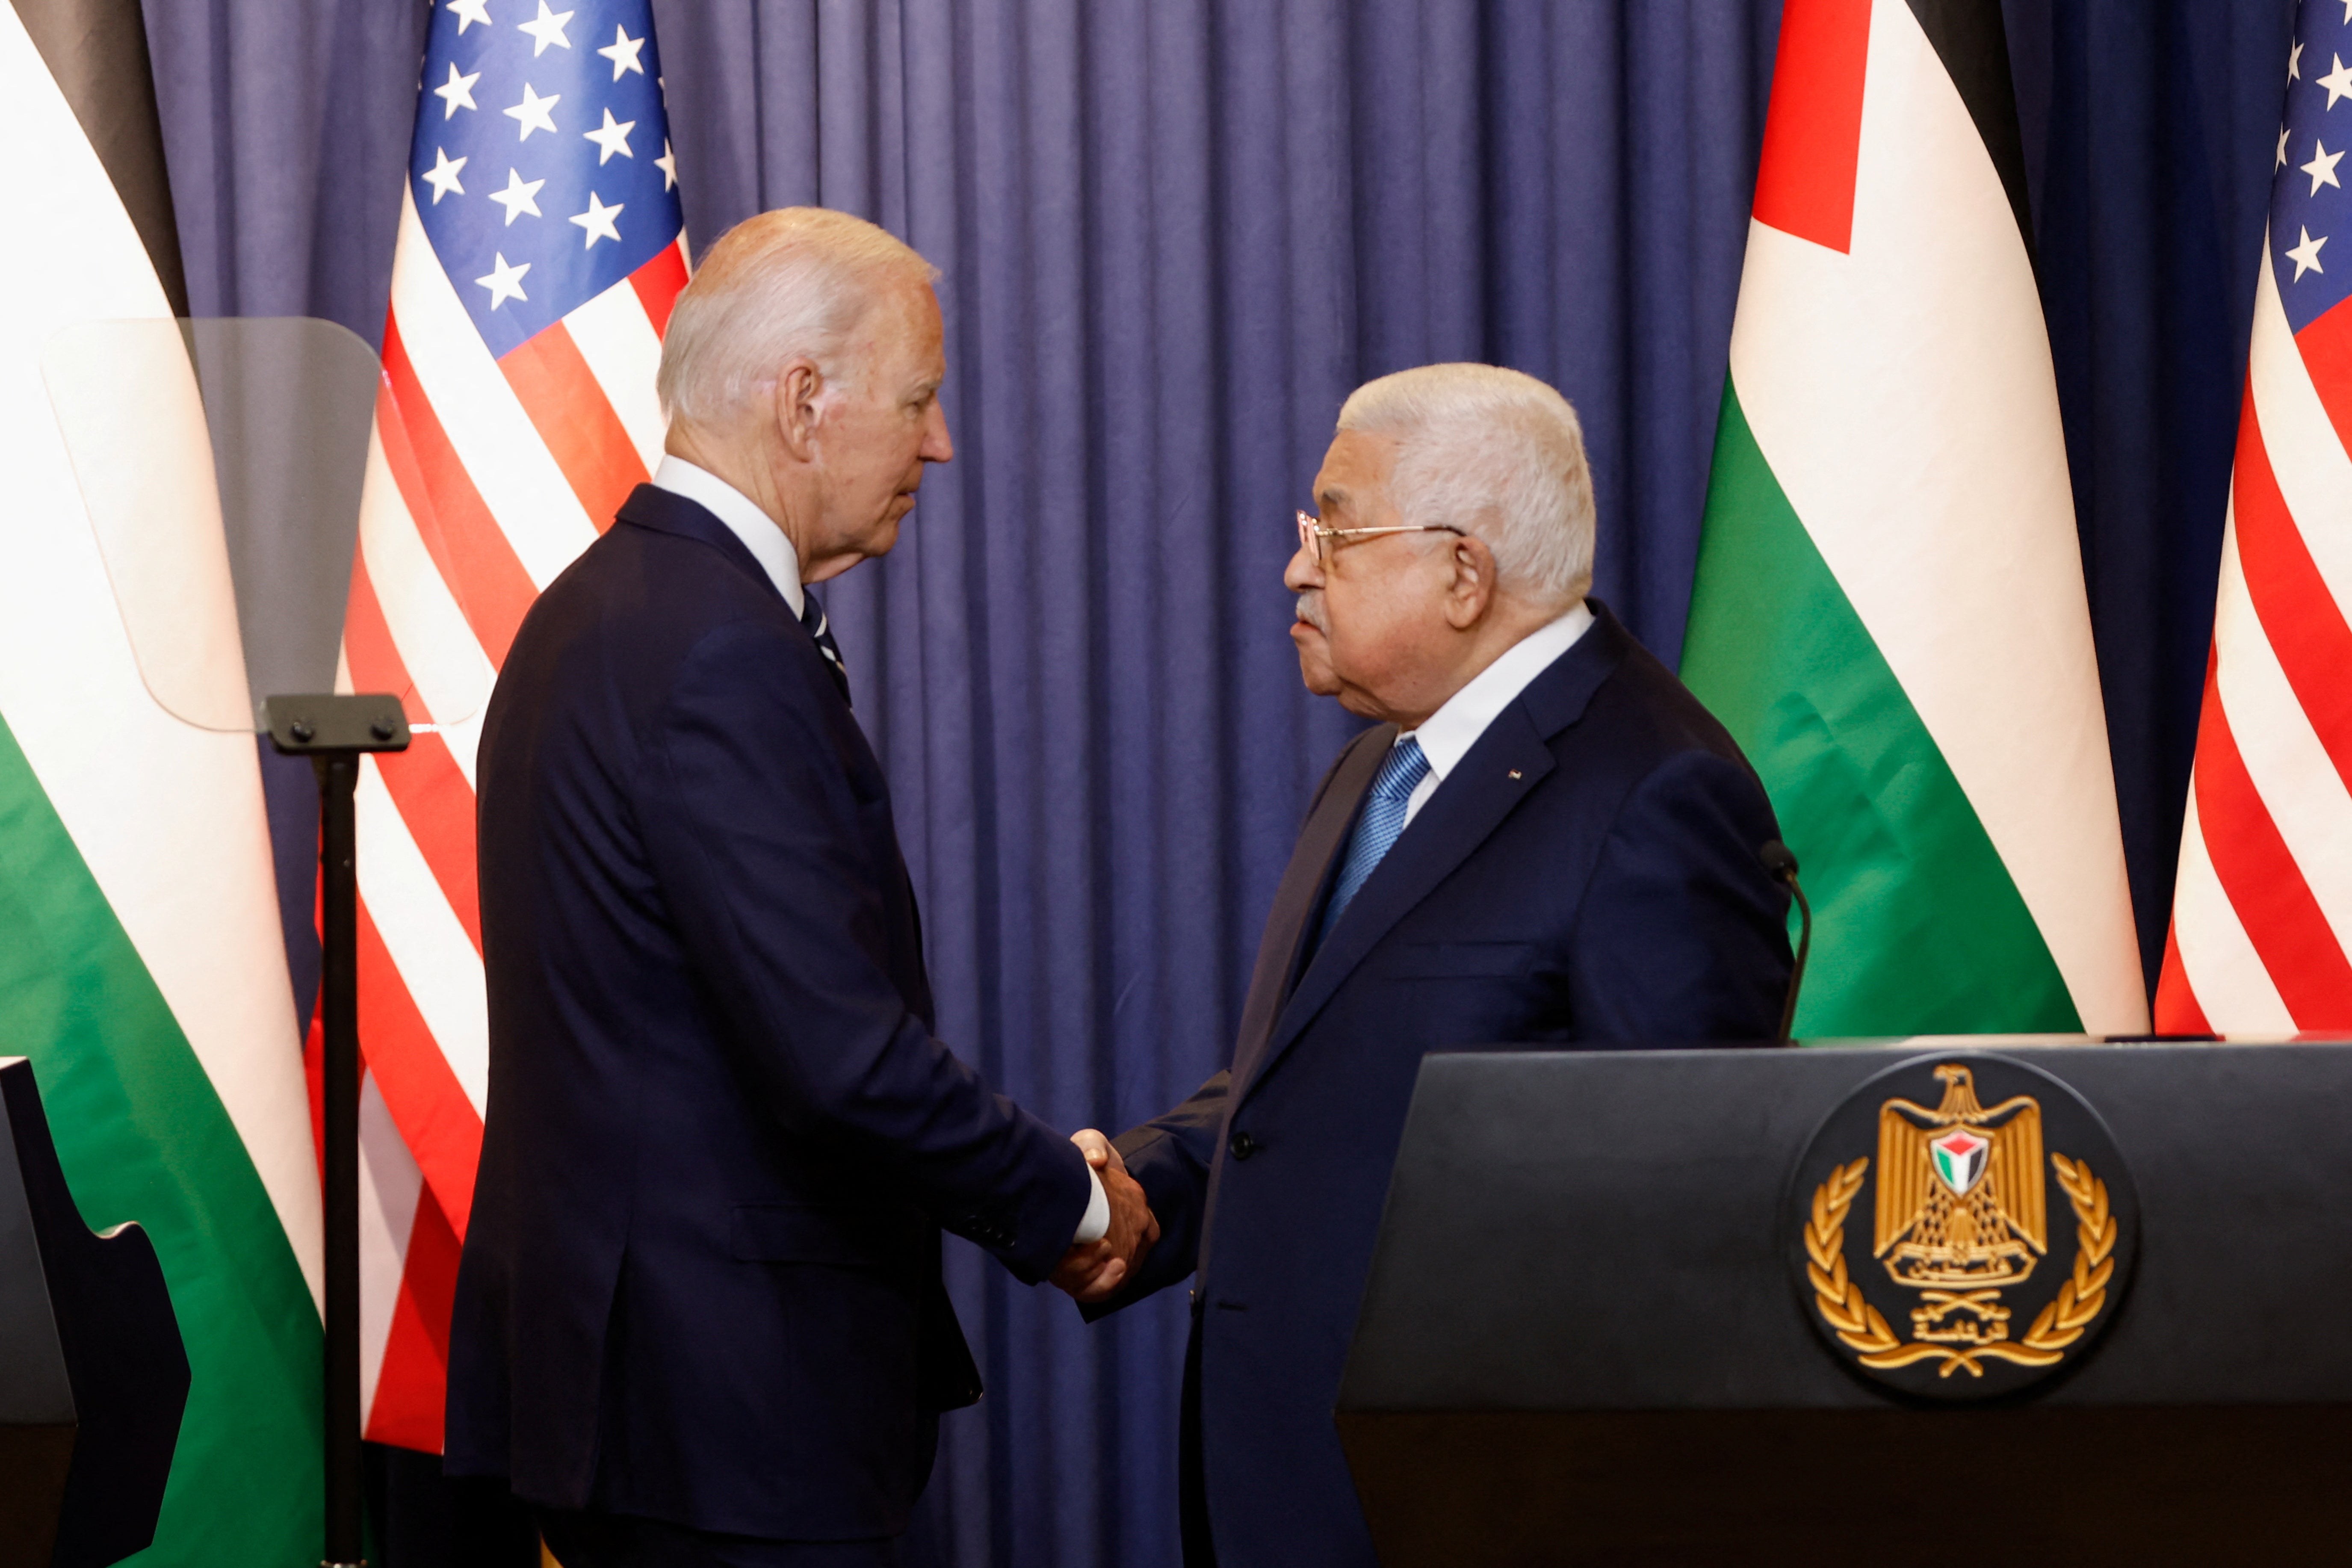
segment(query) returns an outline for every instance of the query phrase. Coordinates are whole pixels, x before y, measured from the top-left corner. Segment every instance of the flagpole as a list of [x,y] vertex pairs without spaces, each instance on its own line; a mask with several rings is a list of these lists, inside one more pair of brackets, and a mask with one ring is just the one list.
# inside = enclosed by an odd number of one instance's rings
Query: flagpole
[[270,697],[264,705],[273,747],[282,754],[310,757],[320,791],[323,962],[321,982],[324,1205],[323,1568],[363,1568],[361,1453],[358,1115],[360,1083],[356,959],[355,790],[362,754],[405,750],[411,736],[397,698],[380,694]]

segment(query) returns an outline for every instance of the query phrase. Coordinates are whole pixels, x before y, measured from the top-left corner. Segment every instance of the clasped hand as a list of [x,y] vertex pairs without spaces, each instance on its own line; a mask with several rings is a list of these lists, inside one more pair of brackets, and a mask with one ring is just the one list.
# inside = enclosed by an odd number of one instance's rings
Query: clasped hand
[[1109,1230],[1100,1241],[1071,1246],[1051,1277],[1052,1283],[1082,1302],[1092,1303],[1107,1300],[1128,1281],[1159,1237],[1160,1227],[1139,1184],[1129,1174],[1118,1151],[1101,1132],[1088,1128],[1071,1136],[1102,1183],[1110,1208]]

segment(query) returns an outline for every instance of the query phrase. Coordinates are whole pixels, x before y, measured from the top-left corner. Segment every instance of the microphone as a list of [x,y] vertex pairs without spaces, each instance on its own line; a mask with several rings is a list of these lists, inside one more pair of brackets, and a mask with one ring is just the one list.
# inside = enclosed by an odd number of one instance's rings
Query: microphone
[[1779,1026],[1776,1045],[1788,1045],[1790,1040],[1793,1019],[1809,953],[1812,921],[1809,903],[1798,879],[1798,859],[1783,842],[1776,838],[1762,844],[1759,853],[1760,861],[1774,879],[1787,885],[1801,911],[1801,936]]

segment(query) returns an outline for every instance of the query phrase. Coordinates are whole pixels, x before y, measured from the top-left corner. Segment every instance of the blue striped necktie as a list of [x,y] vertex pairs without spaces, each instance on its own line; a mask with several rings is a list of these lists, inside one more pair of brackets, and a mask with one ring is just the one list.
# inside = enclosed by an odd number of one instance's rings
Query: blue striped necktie
[[849,683],[837,643],[829,628],[829,621],[822,606],[814,596],[804,592],[801,619],[811,634],[846,705],[851,701]]
[[1318,942],[1334,928],[1341,913],[1396,841],[1405,826],[1408,805],[1413,792],[1431,770],[1416,738],[1406,736],[1397,742],[1375,775],[1351,837],[1343,865],[1328,903]]

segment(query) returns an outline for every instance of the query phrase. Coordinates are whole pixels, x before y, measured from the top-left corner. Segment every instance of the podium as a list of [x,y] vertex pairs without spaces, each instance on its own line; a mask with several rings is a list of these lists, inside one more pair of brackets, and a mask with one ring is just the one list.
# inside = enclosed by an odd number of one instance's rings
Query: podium
[[[1801,1049],[1436,1054],[1423,1065],[1335,1417],[1384,1564],[1652,1564],[1952,1555],[2032,1563],[2337,1561],[2352,1530],[2352,1045],[2116,1046],[1976,1038]],[[2027,1169],[2049,1171],[2041,1256],[2022,1218],[1998,1237],[2053,1303],[1956,1337],[1936,1315],[1968,1290],[1911,1291],[1916,1340],[1893,1307],[1840,1336],[1823,1261],[1885,1297],[1929,1248],[1887,1240],[1915,1200],[1899,1178],[1881,1203],[1835,1186],[1839,1172],[1910,1170],[1912,1155],[1948,1163],[1912,1185],[1942,1204],[2000,1173],[2020,1215]],[[2063,1128],[2042,1092],[2029,1130],[2018,1100],[1939,1123],[1933,1098],[1874,1090],[1873,1081],[1904,1063],[1910,1077],[1990,1054],[2055,1079],[2105,1125]],[[2029,1131],[2050,1145],[2039,1163],[2000,1159]],[[2094,1159],[2066,1151],[2103,1131],[2112,1143]]]
[[133,1224],[96,1236],[86,1227],[67,1187],[27,1060],[0,1058],[0,1563],[101,1568],[145,1548],[152,1541],[190,1383],[190,1370],[160,1263],[146,1234]]

